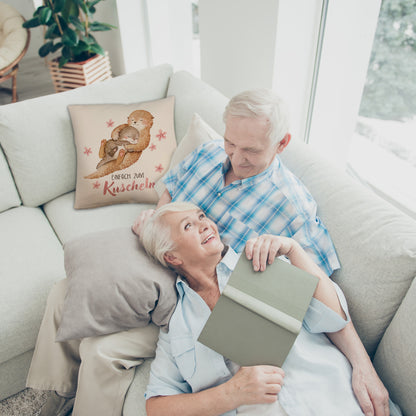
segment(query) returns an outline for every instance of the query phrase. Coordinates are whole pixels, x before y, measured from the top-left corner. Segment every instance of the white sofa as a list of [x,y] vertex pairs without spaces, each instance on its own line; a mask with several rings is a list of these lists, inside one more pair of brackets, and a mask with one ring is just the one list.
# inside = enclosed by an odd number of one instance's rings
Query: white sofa
[[[73,238],[90,232],[130,225],[140,211],[149,206],[142,204],[124,204],[77,211],[73,207],[76,172],[76,157],[71,124],[67,110],[67,104],[108,103],[128,103],[162,98],[168,95],[175,95],[175,129],[178,142],[184,135],[195,111],[219,133],[223,132],[222,112],[228,99],[211,87],[183,71],[174,73],[169,65],[162,65],[75,90],[0,107],[0,400],[23,389],[47,295],[54,282],[65,277],[62,244]],[[318,202],[319,214],[327,226],[334,242],[342,267],[332,276],[345,292],[356,327],[382,379],[393,397],[407,416],[416,415],[416,361],[413,354],[416,349],[416,222],[383,201],[304,145],[293,140],[282,156],[283,162],[304,182]],[[135,378],[126,398],[124,415],[145,415],[143,395],[151,359],[137,368]]]

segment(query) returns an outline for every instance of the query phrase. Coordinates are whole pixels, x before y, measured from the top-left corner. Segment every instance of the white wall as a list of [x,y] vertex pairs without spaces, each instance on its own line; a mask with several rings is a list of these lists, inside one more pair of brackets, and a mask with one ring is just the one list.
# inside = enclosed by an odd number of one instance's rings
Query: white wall
[[184,70],[191,71],[193,66],[192,51],[192,15],[191,0],[147,0],[149,23],[150,66],[169,63],[173,66],[175,70]]
[[231,96],[246,89],[257,88],[272,88],[276,43],[276,33],[278,13],[278,0],[199,0],[199,16],[201,59],[201,78],[215,87],[227,96]]

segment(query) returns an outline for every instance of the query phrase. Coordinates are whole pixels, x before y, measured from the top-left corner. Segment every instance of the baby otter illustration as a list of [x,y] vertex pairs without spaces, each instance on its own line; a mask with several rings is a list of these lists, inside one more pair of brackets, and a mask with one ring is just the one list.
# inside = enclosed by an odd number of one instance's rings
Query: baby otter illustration
[[117,167],[123,162],[126,151],[135,151],[135,145],[139,144],[140,132],[134,127],[130,126],[126,123],[115,128],[112,133],[110,141],[103,139],[101,142],[101,146],[99,152],[99,156],[101,160],[97,165],[97,169],[101,166],[115,159]]
[[135,110],[128,117],[127,124],[121,124],[114,129],[111,134],[111,139],[107,140],[102,140],[99,152],[99,156],[101,159],[97,165],[96,172],[84,177],[88,179],[94,179],[105,176],[118,170],[124,169],[130,166],[134,163],[138,161],[142,153],[150,143],[150,130],[153,124],[153,115],[147,111],[143,110]]

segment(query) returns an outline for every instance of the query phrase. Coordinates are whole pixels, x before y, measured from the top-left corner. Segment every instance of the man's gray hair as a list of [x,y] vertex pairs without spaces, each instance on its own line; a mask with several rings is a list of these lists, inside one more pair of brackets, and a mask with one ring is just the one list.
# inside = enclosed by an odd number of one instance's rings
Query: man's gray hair
[[172,212],[180,212],[194,210],[199,210],[199,207],[189,202],[173,202],[160,206],[155,212],[143,225],[140,235],[140,239],[146,252],[151,257],[162,264],[163,266],[168,267],[164,257],[166,253],[175,249],[175,245],[171,236],[171,229],[162,221],[165,214]]
[[223,117],[225,124],[228,117],[256,118],[257,119],[262,118],[266,119],[269,125],[268,135],[274,145],[279,143],[289,131],[289,117],[286,105],[281,98],[272,91],[267,89],[257,89],[243,92],[231,98],[224,112]]

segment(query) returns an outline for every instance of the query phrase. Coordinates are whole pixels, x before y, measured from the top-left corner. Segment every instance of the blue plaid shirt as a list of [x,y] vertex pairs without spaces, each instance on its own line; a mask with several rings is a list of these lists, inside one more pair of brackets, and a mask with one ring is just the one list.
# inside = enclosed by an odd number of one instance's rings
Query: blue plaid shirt
[[265,171],[255,176],[240,180],[224,186],[225,175],[230,167],[230,162],[224,150],[222,140],[215,140],[204,144],[199,147],[180,163],[169,171],[162,180],[174,201],[189,201],[200,207],[217,225],[224,243],[231,246],[236,252],[242,252],[248,239],[264,234],[270,234],[291,237],[298,241],[320,267],[329,275],[340,266],[328,232],[316,213],[317,208],[316,203],[304,185],[283,165],[278,157]]

